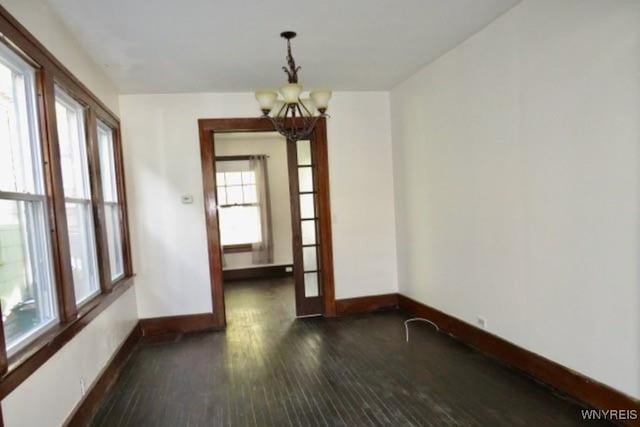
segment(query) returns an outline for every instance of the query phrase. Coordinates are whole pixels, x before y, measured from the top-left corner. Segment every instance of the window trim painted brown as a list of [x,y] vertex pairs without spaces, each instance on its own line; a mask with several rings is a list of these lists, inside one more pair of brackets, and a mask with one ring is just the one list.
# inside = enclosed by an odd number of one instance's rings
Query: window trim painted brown
[[239,253],[252,252],[252,244],[248,243],[244,244],[239,244],[223,245],[223,252],[226,253]]
[[[118,117],[107,107],[10,14],[0,5],[0,42],[5,44],[36,68],[37,119],[42,148],[43,166],[53,262],[53,268],[60,322],[37,337],[8,359],[4,337],[4,328],[0,326],[0,400],[5,397],[25,380],[133,284],[133,279],[120,126]],[[78,307],[75,300],[68,233],[57,130],[55,106],[55,89],[56,85],[85,107],[85,123],[92,203],[101,292],[95,297]],[[124,270],[124,275],[113,283],[110,279],[108,253],[106,246],[106,232],[97,137],[97,120],[101,120],[113,130],[113,144],[120,213]]]

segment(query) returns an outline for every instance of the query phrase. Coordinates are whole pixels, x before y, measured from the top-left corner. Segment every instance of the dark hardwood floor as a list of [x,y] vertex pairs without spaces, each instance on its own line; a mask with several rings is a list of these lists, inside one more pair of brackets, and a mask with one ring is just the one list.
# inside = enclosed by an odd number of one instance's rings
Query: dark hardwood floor
[[406,317],[397,311],[333,319],[314,318],[295,320],[293,285],[289,278],[271,281],[235,282],[225,287],[228,326],[225,332],[203,333],[156,338],[138,345],[118,381],[104,401],[92,424],[98,426],[407,426],[572,426],[587,424],[580,417],[580,407],[556,395],[549,390],[423,324],[411,324],[411,341],[406,343],[403,321]]

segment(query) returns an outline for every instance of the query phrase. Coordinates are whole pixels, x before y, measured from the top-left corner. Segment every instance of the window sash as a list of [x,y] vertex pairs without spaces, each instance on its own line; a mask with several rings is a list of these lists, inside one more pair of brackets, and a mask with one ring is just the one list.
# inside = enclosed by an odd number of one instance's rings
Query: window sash
[[117,183],[117,174],[115,158],[115,148],[113,130],[100,120],[97,120],[97,139],[99,154],[101,177],[103,197],[104,202],[119,202],[119,193]]
[[109,263],[111,284],[125,276],[124,253],[124,243],[122,206],[119,202],[119,194],[116,160],[114,130],[98,118],[96,126],[98,158],[100,163],[101,184],[104,214],[104,230],[107,242],[106,254]]
[[[36,70],[28,63],[5,45],[0,42],[0,63],[9,70],[11,81],[12,99],[7,110],[10,128],[6,129],[16,138],[12,140],[15,146],[7,147],[11,152],[19,155],[19,160],[12,164],[14,173],[12,192],[8,188],[0,189],[0,202],[15,202],[17,225],[12,222],[10,210],[8,219],[9,230],[14,229],[19,235],[19,243],[11,244],[14,252],[19,247],[22,254],[18,260],[13,261],[18,267],[17,271],[7,270],[11,281],[6,296],[11,303],[35,307],[26,311],[22,309],[16,312],[14,319],[16,328],[10,336],[3,321],[5,340],[1,345],[8,358],[29,344],[36,338],[59,322],[59,315],[52,257],[52,251],[48,212],[49,208],[45,194],[45,178],[42,159],[42,142],[38,131],[39,121],[36,98]],[[29,316],[28,311],[37,318],[28,319],[26,328],[22,331],[21,317]],[[2,317],[8,321],[8,316],[14,314],[6,307]]]
[[[15,113],[21,131],[28,134],[22,137],[28,141],[21,141],[29,155],[29,159],[23,159],[23,163],[30,163],[21,165],[28,169],[25,173],[30,172],[30,185],[24,184],[24,193],[44,194],[44,186],[41,151],[42,147],[37,126],[38,116],[36,104],[35,69],[0,41],[0,63],[11,70],[14,81],[13,96],[23,105]],[[21,76],[24,90],[19,92],[15,80],[17,75]],[[28,117],[22,117],[20,109],[26,111]],[[18,193],[18,189],[13,189]]]
[[[256,206],[258,202],[248,202],[247,199],[257,199],[257,183],[252,171],[243,171],[232,171],[218,172],[217,174],[219,178],[217,186],[218,200],[220,207],[245,206]],[[229,203],[229,189],[239,189],[241,202],[239,203]],[[239,183],[229,184],[228,174],[239,174],[240,178]],[[253,193],[254,198],[247,197],[247,194]],[[246,174],[251,174],[251,177],[247,177]],[[221,198],[225,199],[221,203]]]
[[[31,278],[30,282],[37,290],[38,297],[35,303],[39,308],[38,313],[49,312],[48,319],[18,336],[13,342],[9,343],[5,335],[7,356],[11,356],[59,322],[58,308],[53,276],[53,270],[48,229],[46,196],[23,193],[0,192],[0,201],[7,201],[19,203],[23,203],[24,217],[25,221],[22,225],[24,229],[20,229],[20,233],[24,237],[23,248],[24,257],[23,264],[27,278]],[[3,318],[9,313],[3,312]]]
[[[56,118],[58,126],[58,136],[60,149],[64,148],[71,152],[72,157],[66,164],[61,152],[61,165],[63,177],[63,186],[65,194],[65,198],[69,197],[85,199],[91,199],[90,171],[88,165],[88,150],[86,130],[86,121],[87,119],[84,107],[57,85],[55,89],[56,111]],[[66,110],[67,121],[63,122],[62,117],[58,116],[59,111],[58,105]],[[64,140],[60,134],[62,127],[67,131],[68,141]]]
[[[68,233],[70,257],[76,303],[77,307],[83,305],[101,292],[96,239],[96,225],[93,213],[91,186],[86,128],[87,115],[83,106],[59,87],[55,86],[56,116],[60,150],[71,157],[67,158],[61,153],[61,165]],[[71,224],[72,215],[77,224]]]
[[[244,207],[245,206],[233,206],[223,207],[221,206],[219,210],[219,216],[221,236],[221,243],[223,246],[232,245],[238,245],[260,243],[262,235],[261,229],[260,212],[257,208],[253,219],[252,224],[240,224],[240,221],[229,221],[228,215],[235,209]],[[246,233],[253,228],[254,238],[247,238],[241,239],[234,235],[235,238],[229,237],[234,227],[239,233],[245,232]],[[256,207],[257,205],[246,206],[249,207]],[[243,218],[248,220],[249,218]]]
[[[229,219],[226,213],[236,208],[241,208],[258,207],[258,202],[247,202],[247,189],[253,188],[253,199],[257,199],[257,186],[256,179],[251,170],[239,170],[231,169],[221,172],[217,172],[217,189],[220,212],[221,244],[225,247],[252,245],[261,241],[261,225],[260,210],[258,209],[256,213],[257,218],[254,219],[252,224],[239,227],[239,224],[226,224]],[[253,227],[257,235],[252,238],[248,238],[244,239],[224,237],[234,225],[237,231],[241,229],[245,231]],[[241,203],[229,203],[229,189],[239,189],[239,193],[237,199],[241,199]],[[237,175],[234,183],[230,183],[229,174]],[[221,202],[221,197],[225,199]]]

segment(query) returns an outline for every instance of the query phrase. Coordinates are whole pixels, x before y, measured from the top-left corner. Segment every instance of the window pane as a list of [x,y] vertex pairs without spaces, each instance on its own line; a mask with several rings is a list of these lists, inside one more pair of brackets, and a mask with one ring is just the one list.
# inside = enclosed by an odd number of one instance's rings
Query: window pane
[[254,184],[256,183],[255,178],[255,172],[251,171],[244,171],[246,172],[242,172],[242,180],[243,184]]
[[316,256],[317,256],[316,246],[309,247],[303,247],[303,265],[304,271],[313,271],[317,270],[317,260]]
[[259,209],[255,206],[236,206],[232,207],[227,207],[219,209],[219,220],[222,245],[252,243],[261,241],[261,229]]
[[299,192],[308,192],[313,191],[313,182],[312,167],[302,167],[298,169],[299,177]]
[[88,203],[66,203],[67,220],[69,233],[71,260],[73,275],[76,300],[79,303],[96,294],[99,289],[97,270],[96,256],[92,222],[91,205]]
[[105,202],[118,202],[118,196],[116,176],[116,172],[114,155],[113,130],[101,122],[98,122],[97,130],[100,164],[103,198]]
[[298,165],[311,165],[311,157],[310,140],[298,140],[297,143],[297,155]]
[[256,185],[245,185],[243,187],[244,203],[247,204],[253,203],[257,203],[257,200]]
[[106,229],[108,245],[111,279],[115,280],[124,275],[123,253],[122,249],[121,230],[120,223],[119,206],[114,204],[105,204],[105,213]]
[[64,193],[66,198],[74,198],[89,199],[91,194],[88,179],[88,172],[84,123],[84,110],[82,106],[56,87],[56,114],[63,181]]
[[306,220],[301,222],[302,240],[302,244],[306,245],[309,244],[316,244],[315,224],[315,220]]
[[1,43],[0,44],[0,191],[42,194],[43,188],[41,180],[34,178],[41,175],[40,170],[40,148],[36,126],[34,79],[34,70]]
[[301,194],[300,197],[300,214],[302,219],[309,218],[315,218],[314,199],[314,194]]
[[6,345],[9,352],[13,351],[39,331],[55,322],[57,317],[51,272],[51,265],[49,257],[49,247],[44,219],[44,202],[29,202],[0,200],[0,297]]
[[227,172],[226,171],[225,176],[226,185],[241,185],[242,183],[242,173],[240,172]]
[[225,174],[223,173],[216,173],[216,182],[217,186],[221,186],[225,185]]
[[242,204],[243,202],[243,195],[242,186],[234,186],[230,187],[226,187],[227,195],[227,204],[231,205],[236,204]]
[[319,296],[318,281],[318,273],[304,273],[305,297],[314,297]]
[[225,187],[219,187],[217,188],[218,200],[218,204],[221,205],[226,205],[227,203],[227,201]]

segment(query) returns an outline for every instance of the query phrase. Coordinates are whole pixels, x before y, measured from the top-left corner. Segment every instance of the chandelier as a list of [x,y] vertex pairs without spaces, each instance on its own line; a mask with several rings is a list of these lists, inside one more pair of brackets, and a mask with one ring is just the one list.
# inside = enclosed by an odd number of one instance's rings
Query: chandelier
[[291,31],[281,32],[281,37],[287,40],[287,66],[282,67],[288,78],[288,83],[282,86],[278,92],[274,90],[263,90],[255,92],[256,99],[265,118],[269,118],[277,131],[291,141],[295,141],[309,137],[313,130],[317,121],[321,117],[327,117],[326,111],[332,94],[331,90],[323,89],[310,91],[308,97],[302,97],[303,87],[298,81],[298,72],[302,67],[297,66],[291,52],[291,39],[296,38],[296,33]]

